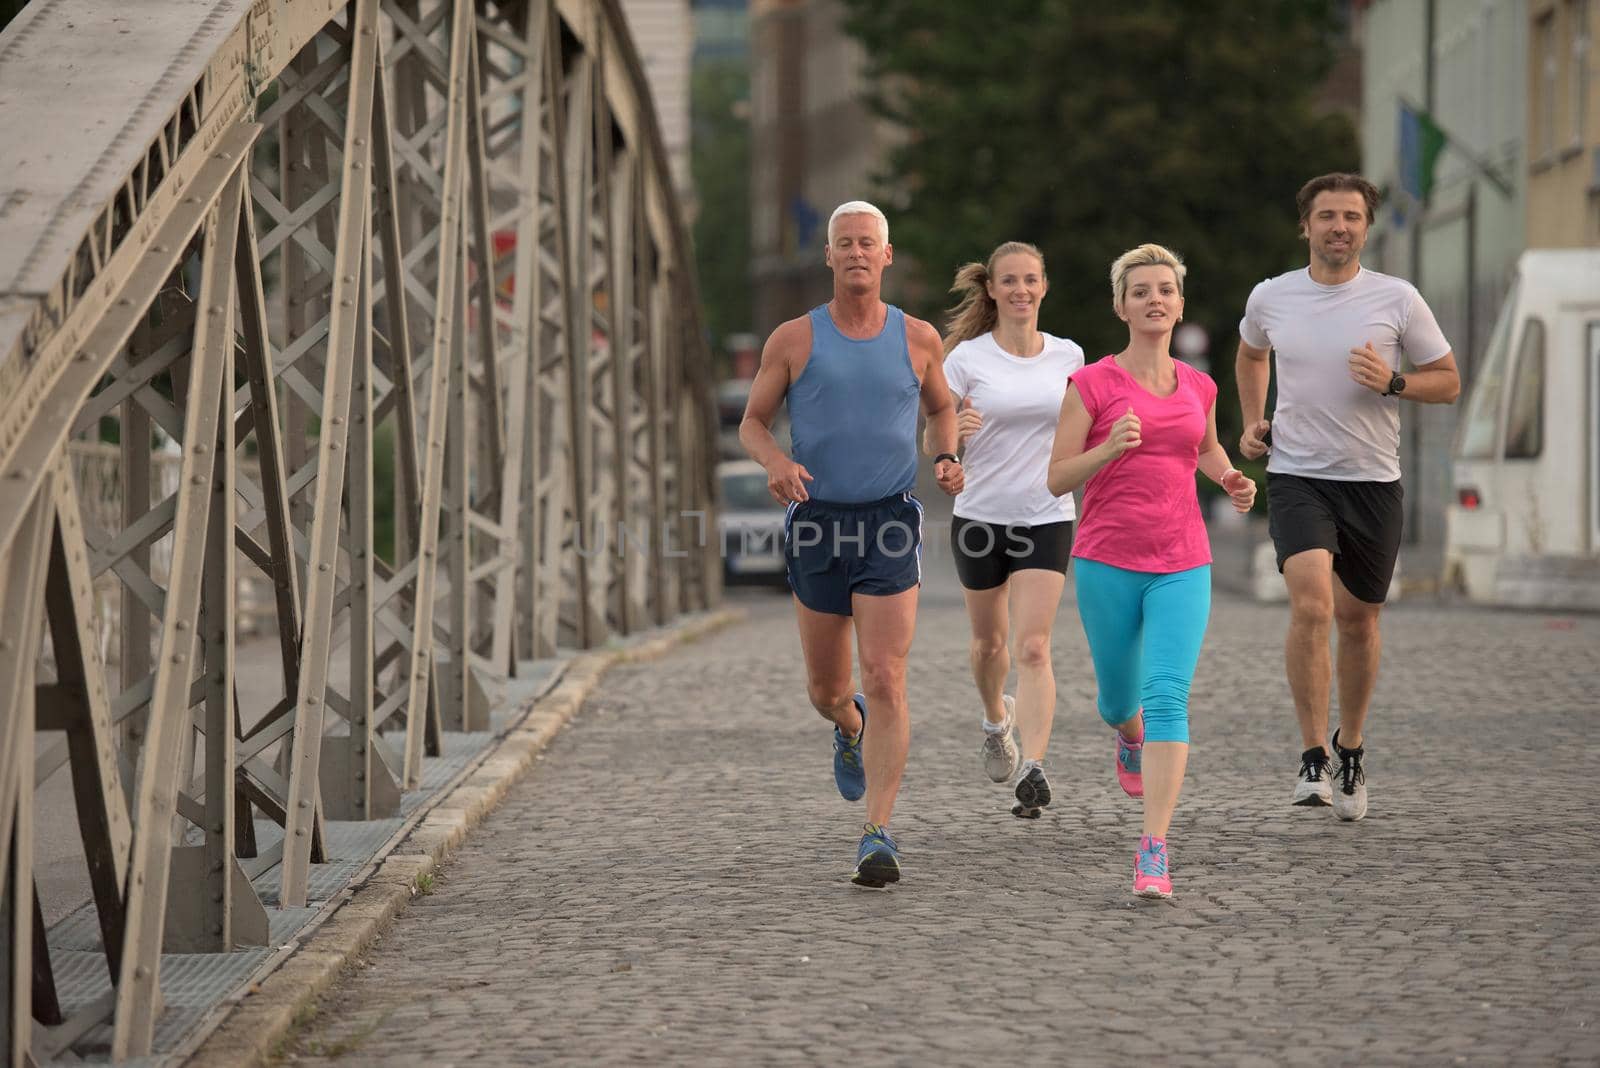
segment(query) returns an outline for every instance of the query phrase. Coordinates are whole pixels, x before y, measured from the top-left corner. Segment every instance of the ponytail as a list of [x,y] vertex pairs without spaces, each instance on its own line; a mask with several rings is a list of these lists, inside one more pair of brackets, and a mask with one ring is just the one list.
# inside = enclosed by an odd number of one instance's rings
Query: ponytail
[[1009,241],[998,246],[991,254],[986,263],[970,262],[958,269],[949,292],[961,294],[958,304],[951,309],[944,345],[946,356],[958,344],[992,331],[998,323],[998,306],[987,290],[996,262],[1003,256],[1020,253],[1028,255],[1038,260],[1042,275],[1044,271],[1044,257],[1036,246],[1023,242]]
[[944,350],[946,355],[959,343],[982,335],[992,330],[997,322],[998,314],[996,302],[988,295],[989,270],[984,263],[969,262],[957,270],[950,292],[961,294],[961,300],[950,311],[950,318],[944,343]]

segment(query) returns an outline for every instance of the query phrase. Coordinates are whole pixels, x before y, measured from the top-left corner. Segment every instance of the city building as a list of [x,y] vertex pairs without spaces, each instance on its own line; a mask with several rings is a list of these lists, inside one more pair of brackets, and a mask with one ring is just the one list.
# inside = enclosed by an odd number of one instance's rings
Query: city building
[[694,43],[694,23],[691,17],[689,0],[622,0],[622,4],[650,89],[667,154],[674,187],[685,206],[694,203],[690,167],[690,64]]
[[[1363,171],[1387,193],[1362,261],[1369,267],[1412,280],[1428,300],[1455,352],[1466,392],[1526,238],[1529,186],[1526,175],[1527,54],[1528,12],[1526,0],[1379,0],[1356,4],[1363,53],[1361,142]],[[1404,405],[1401,456],[1406,484],[1408,546],[1401,565],[1414,576],[1436,574],[1445,531],[1445,508],[1452,495],[1451,451],[1462,409],[1460,405]]]
[[[753,328],[763,338],[777,325],[830,298],[832,281],[822,264],[828,216],[839,203],[874,197],[874,179],[895,136],[890,126],[868,109],[862,98],[865,89],[863,49],[842,28],[843,9],[838,0],[753,0],[750,8],[752,91],[752,238]],[[892,301],[909,272],[892,267],[885,277],[885,298]],[[893,220],[892,203],[881,206]]]
[[1600,247],[1600,77],[1595,76],[1594,43],[1600,36],[1600,0],[1530,0],[1528,7],[1527,118],[1527,243],[1530,248]]

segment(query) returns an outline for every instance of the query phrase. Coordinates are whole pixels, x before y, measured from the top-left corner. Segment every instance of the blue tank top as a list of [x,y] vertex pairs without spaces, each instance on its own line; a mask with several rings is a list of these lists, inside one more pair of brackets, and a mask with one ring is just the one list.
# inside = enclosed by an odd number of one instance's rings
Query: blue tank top
[[807,364],[787,395],[794,457],[815,479],[805,485],[810,496],[823,501],[850,503],[878,500],[913,489],[917,472],[916,434],[920,387],[909,356],[903,311],[888,305],[884,327],[874,339],[846,338],[834,324],[826,304],[809,311],[813,339]]

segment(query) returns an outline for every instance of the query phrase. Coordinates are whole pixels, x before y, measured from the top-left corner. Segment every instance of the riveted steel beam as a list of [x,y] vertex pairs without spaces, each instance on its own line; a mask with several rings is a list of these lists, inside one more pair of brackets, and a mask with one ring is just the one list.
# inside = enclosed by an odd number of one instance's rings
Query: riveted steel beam
[[[482,725],[488,679],[712,603],[719,569],[705,535],[714,460],[710,384],[681,223],[639,60],[615,0],[223,0],[200,7],[154,2],[131,30],[111,0],[59,0],[30,6],[0,37],[0,145],[32,145],[24,127],[95,131],[0,174],[0,224],[0,577],[0,598],[33,604],[15,657],[0,668],[0,782],[10,830],[0,835],[6,1056],[61,1057],[106,1023],[118,1058],[154,1052],[164,944],[219,952],[264,933],[266,915],[245,877],[277,880],[277,908],[308,902],[326,817],[371,818],[419,781],[425,756],[441,752],[446,729]],[[21,832],[35,780],[68,767],[112,992],[82,1004],[62,1001],[33,893],[33,843]],[[61,67],[108,51],[123,57],[101,86],[52,84]],[[256,818],[282,825],[285,843],[256,846]],[[40,730],[64,735],[37,753],[27,739]]]

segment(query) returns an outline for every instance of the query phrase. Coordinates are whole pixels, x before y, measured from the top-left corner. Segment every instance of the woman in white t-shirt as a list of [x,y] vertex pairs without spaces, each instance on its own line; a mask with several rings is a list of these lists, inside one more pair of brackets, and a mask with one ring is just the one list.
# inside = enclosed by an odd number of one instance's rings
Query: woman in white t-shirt
[[[972,628],[971,667],[984,709],[982,759],[993,782],[1015,781],[1015,816],[1036,819],[1052,798],[1043,765],[1054,715],[1056,694],[1051,661],[1051,633],[1071,554],[1074,511],[1072,496],[1057,498],[1048,491],[1046,476],[1053,437],[1069,375],[1084,365],[1084,352],[1076,343],[1038,331],[1039,310],[1048,288],[1042,253],[1031,244],[1008,242],[995,249],[986,264],[970,263],[958,270],[951,290],[964,295],[952,315],[946,338],[945,374],[957,401],[967,487],[955,500],[951,544]],[[1016,697],[1002,693],[1012,660],[1007,640],[1014,637],[1018,672]]]

